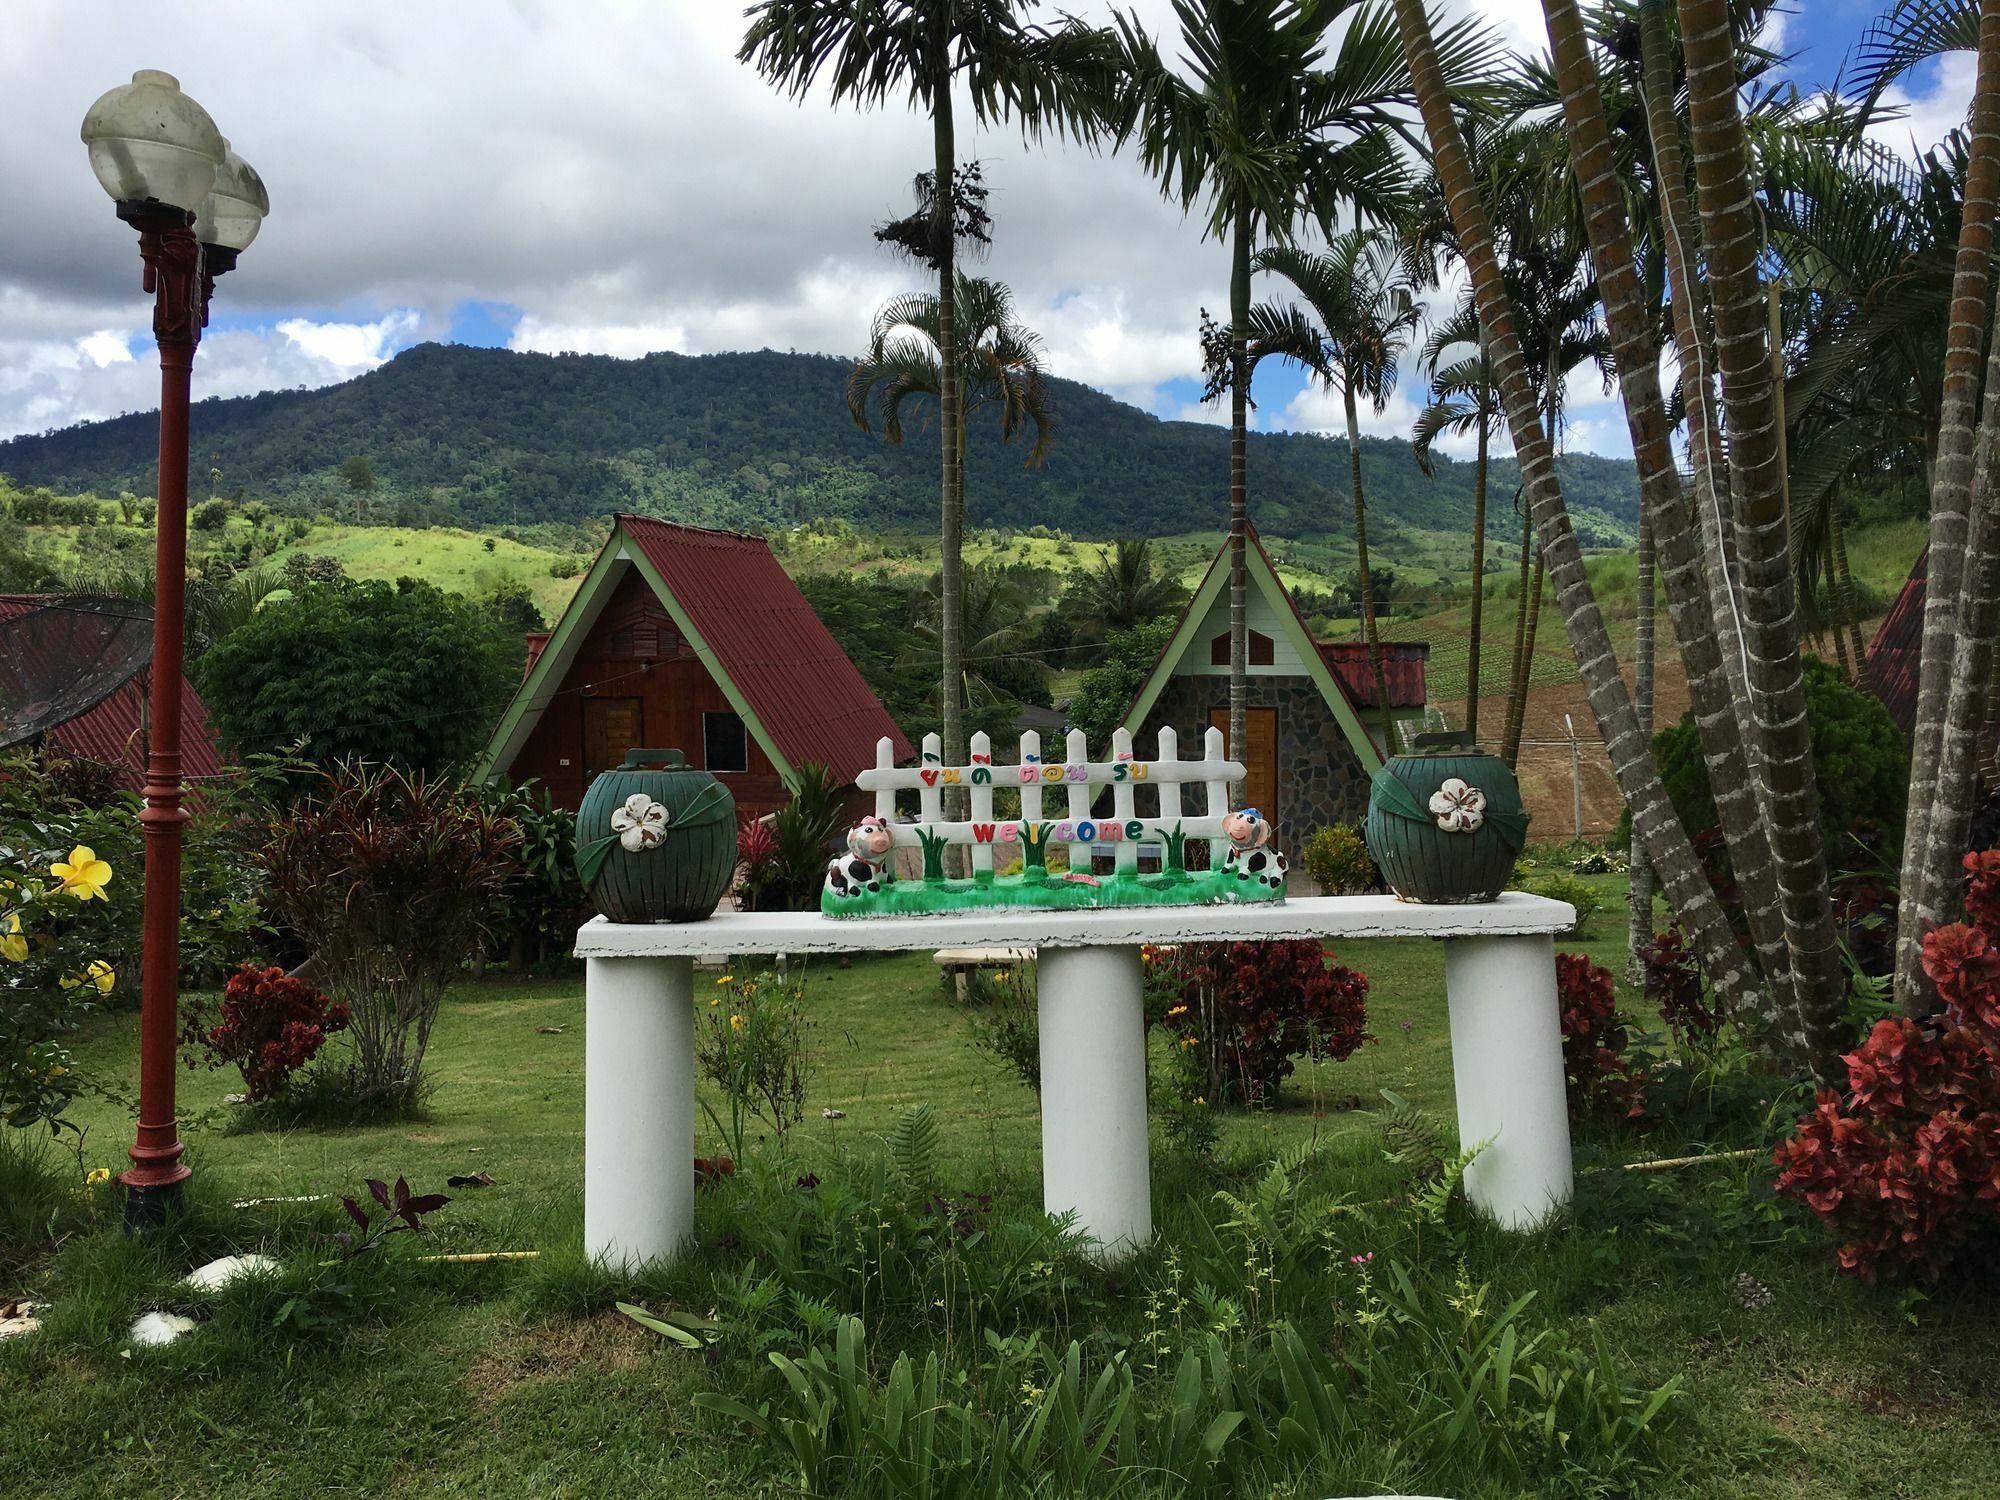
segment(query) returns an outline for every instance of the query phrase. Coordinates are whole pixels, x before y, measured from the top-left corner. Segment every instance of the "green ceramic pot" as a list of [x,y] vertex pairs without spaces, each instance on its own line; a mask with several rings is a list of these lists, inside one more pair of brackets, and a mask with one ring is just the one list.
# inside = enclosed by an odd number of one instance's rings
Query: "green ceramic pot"
[[1481,749],[1463,732],[1417,735],[1413,751],[1391,758],[1373,779],[1365,829],[1366,841],[1389,886],[1403,900],[1425,903],[1490,902],[1505,889],[1517,855],[1524,845],[1528,821],[1515,776],[1500,758]]
[[630,750],[622,767],[596,776],[577,813],[577,869],[598,910],[613,922],[699,921],[710,917],[730,886],[736,863],[736,822],[733,796],[709,772],[687,768],[679,750]]

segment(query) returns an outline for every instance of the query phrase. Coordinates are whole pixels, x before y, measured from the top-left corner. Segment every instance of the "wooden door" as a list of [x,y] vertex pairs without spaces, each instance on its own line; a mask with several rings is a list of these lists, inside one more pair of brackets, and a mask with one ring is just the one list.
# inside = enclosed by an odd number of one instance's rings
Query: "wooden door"
[[[1238,752],[1246,768],[1243,805],[1259,809],[1267,819],[1275,821],[1279,816],[1277,770],[1277,709],[1270,707],[1249,707],[1246,711],[1246,745]],[[1230,712],[1224,707],[1211,709],[1208,723],[1228,737]]]
[[586,786],[599,773],[622,766],[627,752],[642,745],[643,718],[641,700],[635,697],[626,698],[588,697],[583,700],[584,720],[584,782]]

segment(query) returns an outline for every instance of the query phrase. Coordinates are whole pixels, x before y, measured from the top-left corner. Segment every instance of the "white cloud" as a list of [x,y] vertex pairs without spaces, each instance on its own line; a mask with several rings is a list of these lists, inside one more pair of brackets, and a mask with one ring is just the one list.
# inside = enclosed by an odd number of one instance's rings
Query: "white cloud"
[[116,363],[130,362],[133,358],[126,333],[115,330],[98,330],[78,341],[77,348],[81,354],[99,368]]
[[1944,54],[1931,68],[1927,87],[1920,83],[1912,93],[1910,75],[1883,94],[1883,103],[1900,117],[1872,125],[1867,133],[1886,146],[1913,157],[1939,143],[1951,130],[1966,125],[1976,72],[1976,58],[1970,51]]
[[353,374],[379,365],[416,335],[422,324],[422,317],[415,309],[399,308],[370,323],[316,322],[298,317],[277,322],[275,330],[310,358]]

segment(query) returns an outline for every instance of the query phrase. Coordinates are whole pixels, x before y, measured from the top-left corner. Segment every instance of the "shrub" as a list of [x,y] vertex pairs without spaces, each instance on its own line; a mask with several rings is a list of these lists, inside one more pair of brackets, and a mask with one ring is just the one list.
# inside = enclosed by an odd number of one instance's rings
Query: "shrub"
[[1941,927],[1924,938],[1924,967],[1945,1006],[1940,1014],[1919,1022],[1902,1016],[1879,1019],[1860,1048],[1845,1056],[1848,1092],[1822,1091],[1794,1137],[1776,1148],[1777,1191],[1797,1197],[1839,1236],[1839,1264],[1871,1281],[1885,1270],[1933,1281],[1958,1259],[1977,1233],[2000,1226],[2000,946],[2000,850],[1967,855],[1969,923]]
[[1643,1114],[1642,1078],[1624,1052],[1629,1040],[1627,1029],[1616,1013],[1614,982],[1610,969],[1593,964],[1585,954],[1557,954],[1556,961],[1568,1107],[1572,1117],[1593,1115],[1632,1118]]
[[226,500],[212,499],[194,508],[191,517],[192,530],[202,532],[219,532],[226,527],[231,508]]
[[1301,849],[1301,860],[1308,874],[1324,895],[1353,895],[1378,887],[1382,880],[1360,830],[1350,825],[1332,825],[1316,830]]
[[71,910],[103,905],[114,871],[90,846],[76,846],[67,850],[43,851],[0,849],[0,1032],[0,1121],[17,1129],[44,1122],[55,1132],[78,1084],[66,1042],[75,1035],[93,999],[112,990],[116,972],[104,959],[90,956],[95,936],[89,923],[70,925]]
[[740,906],[747,911],[783,909],[782,902],[771,897],[779,879],[777,859],[779,848],[777,837],[769,819],[746,815],[739,822],[737,842],[738,877],[736,889]]
[[[1899,835],[1903,824],[1909,774],[1907,746],[1880,700],[1851,686],[1834,666],[1812,657],[1803,662],[1806,706],[1823,823],[1834,846],[1838,836],[1870,820]],[[1680,721],[1659,731],[1653,740],[1664,785],[1686,829],[1713,829],[1719,823],[1691,709]]]
[[[997,970],[974,969],[966,976],[971,1034],[975,1047],[1007,1065],[1033,1092],[1040,1093],[1039,1008],[1035,966],[1030,963]],[[944,983],[952,984],[952,975],[945,974]]]
[[530,784],[517,787],[494,783],[470,790],[491,813],[512,823],[520,834],[490,919],[489,926],[511,969],[563,967],[575,965],[572,953],[576,930],[593,913],[575,865],[575,813],[554,804],[546,789]]
[[1329,959],[1333,956],[1314,940],[1186,944],[1167,954],[1150,954],[1149,989],[1166,1002],[1159,1020],[1176,1045],[1198,1054],[1205,1085],[1202,1096],[1213,1103],[1275,1104],[1282,1081],[1294,1071],[1297,1056],[1342,1061],[1374,1037],[1365,1030],[1368,977]]
[[313,956],[330,992],[350,1008],[357,1060],[356,1094],[365,1101],[397,1106],[419,1098],[425,1049],[446,987],[477,943],[511,868],[521,834],[512,822],[491,812],[456,785],[355,761],[321,774],[318,786],[275,820],[263,857],[273,901]]
[[1575,921],[1559,936],[1578,941],[1588,940],[1594,920],[1602,905],[1602,898],[1597,889],[1584,880],[1572,874],[1556,871],[1525,882],[1525,889],[1533,894],[1570,904],[1575,910]]
[[1678,926],[1656,934],[1645,960],[1644,992],[1656,1007],[1678,1045],[1703,1049],[1712,1046],[1720,1032],[1723,1016],[1710,1005],[1705,981],[1697,958]]
[[790,800],[772,816],[771,824],[776,846],[774,857],[775,879],[765,888],[773,900],[759,909],[817,911],[827,861],[847,820],[846,799],[831,773],[822,763],[804,762],[789,781]]
[[726,1125],[710,1111],[711,1120],[725,1133],[734,1159],[743,1161],[749,1119],[761,1119],[780,1137],[803,1118],[805,1097],[810,1083],[812,1055],[801,982],[784,983],[769,974],[739,979],[727,974],[717,978],[707,1006],[701,1009],[695,1054],[701,1071],[723,1091],[731,1113]]
[[[329,1034],[348,1028],[349,1008],[277,967],[259,969],[247,963],[227,982],[217,1024],[209,1027],[200,999],[190,996],[183,1002],[181,1039],[185,1048],[200,1049],[211,1070],[231,1062],[239,1068],[250,1103],[260,1102],[284,1091],[295,1073],[317,1055]],[[186,1059],[189,1069],[200,1060],[190,1054]]]

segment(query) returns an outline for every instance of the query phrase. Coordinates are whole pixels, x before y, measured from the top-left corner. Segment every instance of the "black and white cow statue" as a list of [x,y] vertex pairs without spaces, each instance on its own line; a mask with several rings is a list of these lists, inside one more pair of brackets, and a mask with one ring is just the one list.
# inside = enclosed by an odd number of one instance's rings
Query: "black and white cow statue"
[[866,893],[878,893],[882,890],[884,864],[893,846],[893,837],[888,824],[873,814],[864,818],[850,830],[847,839],[847,852],[828,861],[825,889],[835,898],[854,898]]
[[1224,858],[1222,868],[1225,875],[1233,874],[1238,880],[1252,881],[1268,889],[1283,891],[1288,867],[1283,856],[1269,846],[1272,835],[1271,825],[1258,808],[1244,808],[1224,815],[1220,824],[1230,847]]

